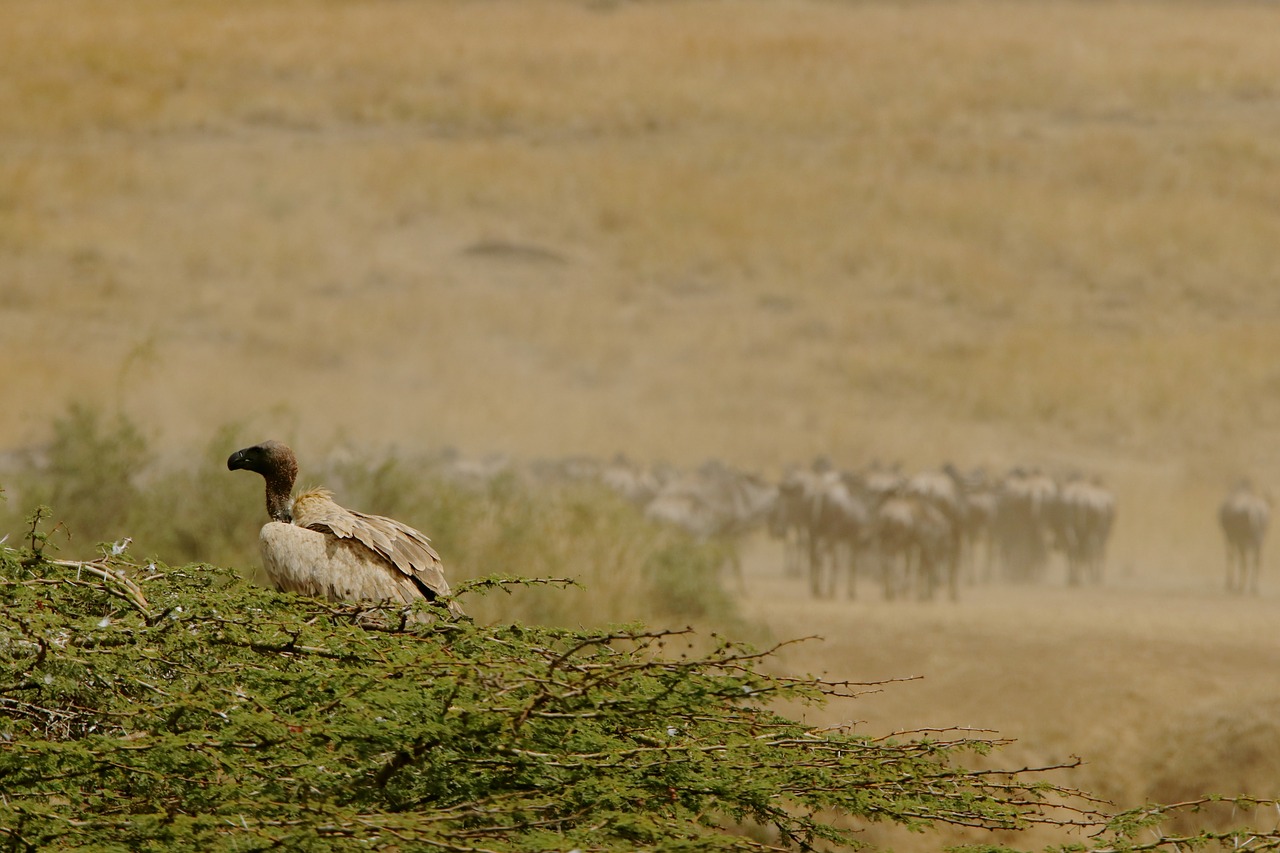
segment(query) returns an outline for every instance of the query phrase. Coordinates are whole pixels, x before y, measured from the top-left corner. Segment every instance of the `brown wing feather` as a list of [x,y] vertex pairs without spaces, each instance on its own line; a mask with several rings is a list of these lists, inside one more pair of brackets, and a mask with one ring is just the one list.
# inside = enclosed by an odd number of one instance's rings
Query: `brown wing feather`
[[[353,539],[361,543],[383,561],[422,589],[431,593],[428,597],[450,595],[450,589],[444,575],[440,558],[422,533],[395,520],[350,510],[337,504],[326,490],[316,489],[298,495],[293,504],[293,523],[299,526],[332,534],[340,539]],[[459,616],[462,611],[452,602],[449,609]]]

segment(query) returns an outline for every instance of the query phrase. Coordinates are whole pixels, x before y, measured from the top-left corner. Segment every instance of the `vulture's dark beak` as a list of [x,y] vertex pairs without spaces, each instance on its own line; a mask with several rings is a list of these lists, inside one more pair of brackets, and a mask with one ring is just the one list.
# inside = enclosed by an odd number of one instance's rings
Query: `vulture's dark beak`
[[235,470],[247,468],[249,464],[249,461],[245,450],[238,450],[229,457],[227,463],[228,470]]

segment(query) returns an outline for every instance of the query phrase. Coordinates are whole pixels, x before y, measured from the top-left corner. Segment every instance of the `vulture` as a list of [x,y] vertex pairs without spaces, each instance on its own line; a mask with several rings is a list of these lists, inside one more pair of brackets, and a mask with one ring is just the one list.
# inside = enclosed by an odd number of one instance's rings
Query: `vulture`
[[[269,522],[260,529],[260,544],[264,570],[278,589],[338,601],[363,601],[407,604],[420,599],[431,601],[451,594],[439,557],[424,534],[395,520],[350,510],[336,503],[327,489],[313,489],[292,495],[298,468],[295,455],[289,447],[275,440],[236,451],[227,461],[228,470],[251,470],[264,476]],[[453,617],[465,615],[456,602],[448,601],[448,610]]]

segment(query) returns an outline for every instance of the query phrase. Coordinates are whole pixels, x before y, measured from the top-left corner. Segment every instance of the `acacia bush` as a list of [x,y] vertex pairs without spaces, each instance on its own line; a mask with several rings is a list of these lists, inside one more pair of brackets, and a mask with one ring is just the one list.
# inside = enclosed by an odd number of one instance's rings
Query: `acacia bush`
[[[631,626],[600,631],[439,620],[426,624],[408,620],[404,612],[331,604],[243,583],[232,573],[210,565],[166,566],[111,553],[87,562],[49,559],[37,512],[22,548],[0,547],[0,834],[9,850],[443,850],[447,851],[797,849],[858,846],[857,828],[868,821],[889,821],[922,830],[941,824],[1011,830],[1037,823],[1094,826],[1099,849],[1174,849],[1174,842],[1137,840],[1161,809],[1108,816],[1089,797],[1054,785],[1042,770],[966,770],[966,763],[1000,743],[956,732],[874,738],[847,729],[817,730],[776,713],[779,703],[818,702],[866,687],[767,674],[767,653],[715,638],[708,651],[695,653],[682,633]],[[1264,850],[1280,837],[1224,833],[1198,835],[1193,841]],[[460,586],[465,603],[508,582],[485,578]]]
[[[664,648],[676,635],[637,628],[591,632],[439,621],[426,628],[406,625],[401,615],[327,604],[244,585],[212,566],[139,566],[116,555],[87,564],[4,552],[0,725],[1,826],[14,847],[84,849],[347,849],[358,841],[377,849],[431,847],[453,850],[631,849],[674,842],[748,850],[762,844],[718,830],[725,820],[771,825],[781,839],[804,845],[846,835],[818,817],[822,810],[854,807],[864,815],[920,822],[966,810],[974,820],[1005,827],[1022,819],[1004,786],[950,768],[950,754],[987,744],[892,744],[835,732],[813,732],[767,710],[776,698],[815,698],[844,686],[766,677],[755,666],[761,655],[726,642],[704,657],[669,657]],[[1047,788],[1017,785],[1024,795],[1042,796]]]

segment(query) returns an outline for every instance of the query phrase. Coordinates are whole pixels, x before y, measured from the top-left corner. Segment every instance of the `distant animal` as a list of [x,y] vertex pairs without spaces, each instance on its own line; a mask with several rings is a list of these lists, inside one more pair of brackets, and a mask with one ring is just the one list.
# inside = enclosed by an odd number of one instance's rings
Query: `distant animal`
[[[260,544],[264,570],[272,583],[281,590],[339,601],[407,604],[424,599],[431,601],[451,595],[439,557],[424,534],[395,520],[346,509],[335,502],[328,490],[314,489],[292,496],[299,465],[291,448],[277,441],[269,441],[234,452],[227,461],[228,470],[249,470],[259,473],[265,479],[266,505],[270,520],[260,531]],[[452,617],[463,616],[463,610],[450,599],[446,605]]]
[[803,575],[809,552],[809,502],[816,476],[810,472],[793,468],[787,472],[777,486],[777,496],[767,519],[767,528],[770,536],[783,542],[783,565],[785,576],[796,579]]
[[1068,570],[1067,581],[1069,585],[1078,585],[1085,582],[1099,584],[1103,578],[1106,547],[1116,516],[1116,501],[1114,495],[1099,483],[1074,479],[1062,485],[1048,513],[1049,523],[1057,544],[1066,557]]
[[849,598],[856,598],[856,578],[860,551],[870,532],[870,512],[864,499],[859,495],[854,482],[834,470],[817,476],[807,502],[807,537],[810,590],[813,597],[835,597],[841,559],[846,563],[847,593]]
[[925,552],[932,556],[929,596],[933,587],[945,582],[952,600],[957,599],[964,535],[964,523],[967,510],[959,472],[949,465],[940,471],[922,471],[909,478],[902,489],[903,497],[914,500],[922,506],[917,511],[917,535]]
[[741,538],[768,522],[777,499],[777,488],[754,475],[739,471],[716,460],[710,460],[688,475],[669,478],[644,509],[644,515],[651,520],[680,527],[698,539],[719,541],[727,548],[726,569],[735,576],[739,590],[746,588],[737,544]]
[[952,479],[958,492],[958,526],[961,536],[961,572],[968,583],[991,582],[995,555],[995,524],[998,512],[998,490],[983,468],[976,468],[966,472],[949,463],[941,469]]
[[1058,498],[1058,488],[1056,482],[1046,474],[1013,469],[1004,479],[999,489],[994,531],[1003,568],[1004,579],[1016,582],[1037,582],[1042,580],[1047,568],[1051,543],[1050,516]]
[[954,550],[955,540],[953,524],[940,509],[930,501],[918,496],[895,496],[886,500],[877,508],[874,520],[876,547],[878,551],[885,599],[892,600],[910,595],[912,585],[919,600],[930,600],[939,586],[945,583],[951,600],[958,599],[958,581]]
[[1226,588],[1231,592],[1258,592],[1262,546],[1269,522],[1270,502],[1267,498],[1254,492],[1248,481],[1243,481],[1226,497],[1220,506],[1218,516],[1225,540],[1227,551]]
[[995,555],[995,527],[999,506],[999,496],[997,491],[984,483],[965,494],[965,512],[963,520],[964,542],[969,581],[974,582],[990,582],[992,578]]
[[642,508],[648,505],[659,493],[662,483],[652,471],[647,471],[629,460],[624,454],[618,453],[610,464],[602,468],[599,475],[600,482],[632,504]]

